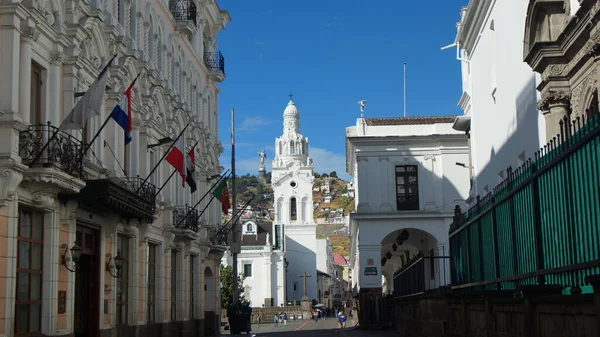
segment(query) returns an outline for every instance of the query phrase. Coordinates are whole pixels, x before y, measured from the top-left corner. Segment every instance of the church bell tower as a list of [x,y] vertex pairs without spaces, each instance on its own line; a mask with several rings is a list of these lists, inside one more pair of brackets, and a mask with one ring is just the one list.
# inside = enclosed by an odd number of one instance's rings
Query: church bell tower
[[[312,193],[314,180],[312,159],[309,155],[308,139],[300,133],[300,115],[290,93],[290,99],[283,113],[283,134],[275,140],[275,156],[272,163],[272,184],[275,210],[274,233],[283,236],[285,258],[289,263],[287,270],[287,285],[286,290],[288,301],[317,299],[317,260],[316,225],[313,219],[313,202]],[[305,280],[306,279],[306,298],[303,299]]]

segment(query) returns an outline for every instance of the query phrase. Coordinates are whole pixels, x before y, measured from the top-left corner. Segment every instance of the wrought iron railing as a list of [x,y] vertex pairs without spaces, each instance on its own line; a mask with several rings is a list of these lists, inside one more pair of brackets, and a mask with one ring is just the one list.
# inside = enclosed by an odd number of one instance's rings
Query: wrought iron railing
[[556,285],[562,287],[565,293],[577,294],[588,290],[586,276],[600,274],[600,230],[597,219],[600,214],[597,206],[600,199],[600,187],[598,175],[600,171],[600,116],[596,115],[587,122],[579,117],[573,121],[565,119],[560,122],[560,133],[523,165],[515,170],[508,168],[508,177],[489,194],[482,198],[477,198],[477,204],[463,216],[459,211],[450,230],[450,240],[453,289],[490,290],[513,290],[523,286]]
[[84,175],[82,155],[82,142],[69,134],[60,130],[49,123],[45,125],[31,125],[25,130],[20,132],[19,149],[19,154],[24,164],[30,167],[37,167],[56,168],[74,177],[83,179]]
[[197,26],[197,9],[195,4],[193,0],[169,0],[169,6],[170,10],[176,21],[192,21]]
[[393,295],[398,297],[405,296],[411,296],[424,294],[439,293],[443,291],[449,284],[449,256],[425,256],[420,252],[409,260],[404,267],[399,270],[395,273],[393,278],[394,290]]
[[143,199],[154,205],[156,201],[156,187],[151,183],[143,179],[139,177],[111,177],[110,180],[142,198]]
[[204,54],[204,63],[209,71],[213,71],[222,72],[224,76],[225,74],[225,61],[223,56],[221,52],[217,52],[208,52]]
[[226,246],[227,244],[227,232],[224,228],[222,231],[222,227],[218,226],[210,226],[208,227],[207,228],[207,236],[209,240],[212,244],[217,245]]
[[198,210],[186,205],[184,206],[177,206],[172,210],[173,218],[173,226],[179,229],[189,229],[197,232],[199,230],[198,219]]

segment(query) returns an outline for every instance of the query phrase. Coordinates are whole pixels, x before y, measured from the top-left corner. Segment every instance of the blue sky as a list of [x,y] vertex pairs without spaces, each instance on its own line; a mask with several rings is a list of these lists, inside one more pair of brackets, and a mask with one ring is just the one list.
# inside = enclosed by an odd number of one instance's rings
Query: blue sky
[[236,173],[240,175],[248,173],[257,174],[259,159],[256,152],[265,149],[268,159],[266,163],[269,172],[274,153],[274,141],[282,132],[282,115],[292,92],[301,117],[301,131],[309,140],[309,153],[313,158],[316,171],[321,173],[335,170],[341,177],[345,170],[345,128],[354,125],[360,114],[358,100],[367,99],[366,117],[403,116],[403,62],[407,62],[407,115],[457,115],[463,113],[457,105],[461,92],[460,64],[456,59],[456,49],[439,50],[454,41],[460,8],[467,5],[467,0],[449,0],[430,3],[394,0],[257,0],[218,0],[220,7],[229,11],[233,21],[217,36],[219,49],[224,54],[227,79],[220,84],[219,111],[219,137],[226,149],[220,159],[222,167],[229,168],[231,161],[231,107],[236,109]]

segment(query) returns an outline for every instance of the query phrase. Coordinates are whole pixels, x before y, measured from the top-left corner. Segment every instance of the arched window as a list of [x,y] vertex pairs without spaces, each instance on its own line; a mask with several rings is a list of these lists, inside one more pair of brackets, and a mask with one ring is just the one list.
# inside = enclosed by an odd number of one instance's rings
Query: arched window
[[247,230],[246,228],[247,232],[251,232],[252,230],[252,224],[247,224]]
[[279,144],[279,153],[277,154],[282,155],[283,155],[283,142],[280,141]]
[[290,153],[291,155],[295,154],[295,144],[293,140],[290,143]]
[[292,197],[290,201],[290,220],[295,221],[293,220],[297,220],[297,205],[296,198]]
[[598,94],[598,90],[595,90],[591,98],[590,102],[586,111],[587,116],[586,117],[588,120],[592,118],[599,113],[599,105]]

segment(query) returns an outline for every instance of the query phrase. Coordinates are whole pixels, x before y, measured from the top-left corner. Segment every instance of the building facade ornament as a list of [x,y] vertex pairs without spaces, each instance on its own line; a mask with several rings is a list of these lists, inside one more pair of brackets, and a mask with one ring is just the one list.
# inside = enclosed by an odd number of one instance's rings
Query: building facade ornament
[[34,27],[30,27],[25,30],[21,36],[22,40],[25,42],[29,42],[29,43],[38,41],[39,37],[40,34],[38,29]]
[[562,104],[570,105],[571,96],[571,92],[566,92],[562,90],[549,90],[543,94],[537,105],[537,109],[545,112],[549,110],[551,105]]
[[13,198],[19,185],[23,179],[22,170],[11,168],[0,168],[0,206],[7,206],[9,202],[13,201]]
[[64,63],[65,62],[67,57],[65,53],[58,51],[54,52],[53,52],[51,56],[51,60],[52,64],[59,65]]

